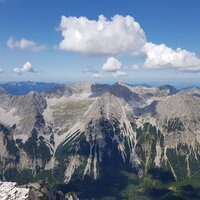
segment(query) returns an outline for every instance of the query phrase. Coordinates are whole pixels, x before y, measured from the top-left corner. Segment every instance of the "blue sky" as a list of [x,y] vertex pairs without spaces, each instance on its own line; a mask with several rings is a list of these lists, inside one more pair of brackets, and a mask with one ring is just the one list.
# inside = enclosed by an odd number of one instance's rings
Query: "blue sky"
[[[200,41],[199,37],[200,33],[200,28],[199,24],[200,14],[199,10],[200,4],[199,0],[170,0],[166,1],[162,0],[122,0],[112,0],[108,1],[102,0],[34,0],[0,0],[0,82],[11,81],[33,80],[36,81],[57,81],[61,82],[87,80],[97,80],[97,82],[104,82],[124,80],[130,82],[144,82],[163,81],[167,82],[178,81],[197,82],[200,75]],[[96,30],[101,20],[104,25],[100,33]],[[64,27],[60,26],[62,16],[66,16],[63,21]],[[140,29],[138,30],[134,23],[139,23]],[[107,19],[99,19],[100,14],[107,18]],[[84,24],[79,17],[84,16]],[[69,17],[71,16],[76,17],[76,20]],[[131,26],[125,26],[130,22]],[[120,28],[117,22],[121,23]],[[113,18],[118,14],[118,18]],[[130,18],[125,18],[128,14]],[[77,38],[73,35],[77,33]],[[76,44],[70,46],[69,43]],[[181,51],[176,49],[181,47]],[[98,38],[94,37],[98,34]]]

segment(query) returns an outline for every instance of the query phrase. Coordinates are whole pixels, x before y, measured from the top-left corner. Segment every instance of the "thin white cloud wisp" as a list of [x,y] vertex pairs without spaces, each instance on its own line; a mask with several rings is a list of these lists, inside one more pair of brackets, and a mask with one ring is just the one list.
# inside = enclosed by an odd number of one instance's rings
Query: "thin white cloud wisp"
[[41,51],[46,49],[48,48],[44,45],[37,45],[34,41],[25,39],[23,37],[22,39],[17,41],[18,40],[15,40],[11,37],[10,37],[7,42],[7,47],[11,49],[16,49],[29,50],[35,52]]

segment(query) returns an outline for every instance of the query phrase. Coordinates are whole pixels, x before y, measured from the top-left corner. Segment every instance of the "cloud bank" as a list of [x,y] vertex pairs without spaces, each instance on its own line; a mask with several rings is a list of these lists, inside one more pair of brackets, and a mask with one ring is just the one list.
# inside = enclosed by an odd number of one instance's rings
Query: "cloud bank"
[[17,67],[13,69],[13,73],[14,72],[18,74],[22,74],[26,72],[32,72],[32,73],[36,72],[34,68],[32,66],[30,62],[26,62],[21,68]]
[[[150,41],[148,41],[143,30],[138,22],[134,18],[130,16],[126,16],[116,15],[109,20],[102,15],[101,14],[97,20],[91,20],[85,17],[68,17],[62,16],[60,24],[60,28],[62,33],[63,39],[59,44],[59,48],[63,50],[76,52],[93,55],[98,55],[115,56],[119,55],[132,56],[143,55],[145,58],[143,63],[136,63],[133,65],[133,69],[142,68],[152,69],[171,68],[181,71],[186,71],[195,72],[200,71],[200,58],[193,52],[178,48],[177,49],[173,49],[164,44],[156,44]],[[110,66],[106,65],[105,70],[113,67],[112,62]]]
[[11,49],[16,49],[29,50],[34,52],[41,51],[46,49],[46,46],[44,45],[37,45],[34,41],[25,39],[23,37],[22,39],[17,41],[18,40],[15,40],[11,37],[10,37],[7,42],[7,47]]

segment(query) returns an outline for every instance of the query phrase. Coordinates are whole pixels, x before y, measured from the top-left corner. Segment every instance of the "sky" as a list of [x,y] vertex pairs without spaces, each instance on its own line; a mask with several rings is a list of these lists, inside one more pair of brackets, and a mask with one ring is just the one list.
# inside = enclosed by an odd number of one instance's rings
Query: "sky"
[[99,82],[110,82],[125,81],[131,83],[164,82],[168,83],[175,82],[197,84],[200,77],[200,28],[199,24],[200,14],[199,10],[200,6],[200,0],[106,0],[39,0],[0,0],[0,82],[15,81],[24,81],[65,82],[89,80]]

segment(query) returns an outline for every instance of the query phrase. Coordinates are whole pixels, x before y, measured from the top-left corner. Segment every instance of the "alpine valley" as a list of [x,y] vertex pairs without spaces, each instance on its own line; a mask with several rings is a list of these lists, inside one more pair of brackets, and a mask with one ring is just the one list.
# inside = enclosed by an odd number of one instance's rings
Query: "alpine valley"
[[15,96],[9,93],[1,86],[0,91],[0,175],[1,185],[15,182],[20,186],[11,185],[13,189],[21,186],[21,190],[27,192],[31,188],[38,187],[45,188],[53,195],[41,195],[32,199],[94,199],[161,200],[173,200],[200,199],[200,89],[194,88],[180,90],[168,85],[159,87],[133,86],[120,81],[112,85],[106,84],[98,84],[86,82],[63,85],[58,85],[54,88],[40,93],[32,91],[27,94]]

